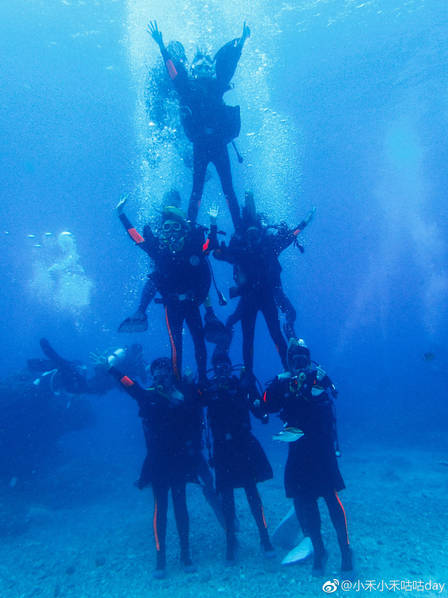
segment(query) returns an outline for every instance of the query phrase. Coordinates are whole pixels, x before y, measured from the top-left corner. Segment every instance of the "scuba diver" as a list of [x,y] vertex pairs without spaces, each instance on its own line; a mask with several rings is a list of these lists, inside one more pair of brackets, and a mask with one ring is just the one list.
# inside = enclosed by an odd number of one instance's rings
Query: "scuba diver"
[[340,454],[337,444],[336,424],[333,399],[336,395],[336,389],[325,371],[310,359],[310,352],[303,339],[291,339],[288,348],[288,371],[278,375],[268,387],[263,396],[263,405],[268,413],[279,413],[284,425],[282,432],[275,437],[290,443],[284,478],[286,496],[293,499],[297,518],[305,536],[309,536],[313,546],[314,556],[312,572],[314,576],[323,576],[328,555],[323,543],[318,498],[323,497],[327,505],[332,523],[335,529],[341,553],[341,572],[350,573],[353,569],[353,555],[349,542],[345,512],[337,492],[345,488],[344,482],[338,467],[337,458]]
[[257,487],[257,483],[273,478],[273,472],[268,460],[260,444],[251,431],[250,411],[263,422],[267,424],[267,417],[261,409],[259,393],[249,392],[241,380],[232,374],[232,364],[227,353],[217,349],[212,356],[214,375],[200,399],[207,408],[207,421],[212,433],[213,443],[212,461],[215,472],[217,492],[222,496],[223,511],[226,524],[226,561],[234,562],[237,543],[235,529],[235,509],[234,488],[244,488],[247,500],[259,532],[262,549],[267,557],[274,556],[274,550],[270,540],[264,515],[262,502]]
[[159,47],[169,76],[179,96],[181,119],[186,135],[193,144],[193,185],[188,208],[188,217],[192,222],[196,221],[203,192],[207,166],[211,162],[215,165],[230,212],[235,230],[240,226],[240,215],[238,202],[233,186],[229,155],[227,145],[240,135],[240,106],[229,106],[224,103],[223,94],[230,89],[230,82],[236,69],[245,42],[250,33],[248,26],[244,23],[241,37],[230,41],[219,50],[213,59],[203,52],[198,50],[191,65],[191,76],[189,76],[184,63],[175,59],[164,44],[162,34],[158,29],[157,22],[152,20],[148,26],[147,30]]
[[0,400],[1,410],[0,433],[0,480],[5,489],[12,478],[21,483],[30,483],[46,471],[54,471],[56,454],[61,465],[65,462],[67,455],[61,449],[60,439],[66,434],[85,429],[94,426],[96,419],[91,400],[84,393],[80,395],[67,392],[61,384],[62,377],[56,368],[54,362],[47,359],[28,359],[28,367],[9,371],[0,379]]
[[65,359],[55,350],[47,339],[43,338],[40,341],[40,346],[47,359],[28,359],[28,370],[40,374],[32,383],[37,387],[44,388],[53,395],[67,394],[76,395],[88,394],[101,395],[107,393],[115,387],[108,373],[108,366],[107,357],[113,354],[117,363],[131,375],[140,378],[144,383],[146,379],[145,363],[142,346],[138,344],[118,348],[113,351],[108,350],[101,354],[89,353],[94,365],[93,375],[89,376],[87,366],[79,361]]
[[187,398],[174,375],[170,358],[158,358],[151,363],[152,386],[146,389],[115,366],[116,359],[112,355],[109,360],[110,374],[119,381],[125,391],[137,401],[142,422],[147,449],[147,455],[144,461],[137,485],[141,489],[151,484],[154,496],[154,508],[153,527],[156,550],[156,566],[153,577],[160,579],[166,576],[166,539],[168,496],[170,489],[172,498],[181,551],[181,561],[185,571],[190,573],[196,571],[191,559],[189,541],[189,520],[186,497],[186,483],[196,481],[198,449],[196,443],[201,434],[202,424],[202,410],[198,402]]
[[85,365],[78,361],[70,361],[60,356],[51,345],[47,339],[43,338],[39,340],[41,348],[47,360],[28,360],[28,367],[33,371],[41,371],[41,376],[34,381],[36,386],[47,382],[55,395],[62,391],[72,394],[88,394],[90,390],[87,378],[87,369]]
[[[294,335],[295,310],[283,290],[281,282],[281,266],[279,260],[279,254],[297,240],[297,235],[308,225],[314,213],[313,209],[295,229],[290,229],[285,225],[269,227],[264,224],[261,215],[256,212],[252,193],[247,192],[240,231],[232,237],[227,247],[224,242],[218,243],[216,236],[211,240],[210,247],[214,249],[214,258],[233,264],[236,286],[230,292],[231,297],[240,296],[239,302],[235,312],[227,319],[226,326],[230,329],[241,319],[243,338],[243,359],[247,374],[252,375],[253,365],[254,339],[256,318],[259,311],[263,313],[269,332],[279,354],[283,367],[287,367],[287,345],[280,328],[278,308],[286,312],[286,321],[285,332],[289,338]],[[276,234],[269,233],[269,228],[276,228]]]
[[[181,380],[182,364],[182,328],[185,320],[190,331],[193,340],[198,372],[200,381],[206,379],[206,351],[202,321],[199,308],[208,295],[211,282],[211,269],[206,257],[209,251],[204,228],[187,221],[182,211],[175,205],[164,205],[160,230],[156,236],[149,225],[144,226],[143,236],[138,233],[124,213],[123,209],[127,199],[122,199],[117,207],[120,220],[131,238],[151,258],[154,268],[150,274],[143,290],[139,308],[136,313],[121,324],[119,331],[145,330],[147,326],[146,308],[157,292],[161,295],[161,300],[165,309],[165,318],[170,341],[174,372],[177,378]],[[179,197],[178,191],[171,191],[170,194]]]

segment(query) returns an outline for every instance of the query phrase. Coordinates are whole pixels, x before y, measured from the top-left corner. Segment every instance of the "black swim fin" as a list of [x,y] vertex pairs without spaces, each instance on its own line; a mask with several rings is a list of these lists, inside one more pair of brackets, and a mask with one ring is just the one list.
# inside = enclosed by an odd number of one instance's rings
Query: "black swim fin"
[[57,353],[46,338],[40,338],[40,345],[43,352],[48,359],[54,362],[58,367],[62,367],[68,363],[68,362]]
[[132,333],[145,332],[148,328],[148,322],[146,314],[143,314],[143,317],[138,317],[132,316],[127,318],[122,322],[118,328],[118,332],[123,333]]
[[232,336],[232,332],[218,319],[212,310],[206,312],[205,317],[204,332],[205,340],[222,348],[228,348],[230,344]]

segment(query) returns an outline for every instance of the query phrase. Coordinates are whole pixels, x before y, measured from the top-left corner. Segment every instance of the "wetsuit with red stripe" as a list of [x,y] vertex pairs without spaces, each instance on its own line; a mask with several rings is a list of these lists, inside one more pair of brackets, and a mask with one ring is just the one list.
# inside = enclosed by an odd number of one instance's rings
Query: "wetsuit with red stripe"
[[223,100],[224,93],[230,89],[230,83],[241,55],[241,47],[239,38],[229,42],[219,50],[215,57],[216,75],[208,78],[190,78],[185,69],[175,65],[166,48],[162,48],[162,54],[168,74],[179,95],[181,107],[181,119],[187,136],[193,144],[193,186],[189,203],[188,216],[192,223],[196,221],[203,192],[207,167],[211,161],[216,168],[229,208],[235,229],[239,226],[240,220],[239,206],[233,186],[230,163],[227,144],[238,136],[240,127],[239,108],[227,106]]
[[203,328],[199,307],[204,301],[208,294],[211,282],[210,268],[206,259],[209,251],[204,228],[194,225],[186,232],[183,248],[175,252],[170,251],[152,231],[149,226],[145,226],[143,236],[138,233],[124,214],[120,214],[120,218],[129,235],[140,248],[147,253],[152,260],[154,268],[144,288],[141,303],[145,303],[154,289],[161,294],[165,310],[165,318],[170,341],[173,365],[176,376],[180,380],[182,369],[182,329],[185,321],[192,336],[199,376],[205,379],[206,369],[206,351]]
[[287,426],[299,428],[304,434],[301,438],[288,444],[288,457],[285,469],[284,478],[286,496],[294,499],[297,516],[305,534],[311,537],[317,561],[324,555],[324,550],[320,527],[320,516],[317,501],[318,497],[323,497],[327,504],[332,522],[335,529],[343,558],[351,559],[350,554],[345,512],[337,492],[346,488],[338,466],[334,443],[334,414],[331,393],[332,385],[328,376],[322,376],[322,371],[312,365],[301,372],[304,376],[292,376],[285,373],[278,376],[268,387],[263,397],[263,402],[267,412],[280,412],[280,416]]
[[117,379],[124,390],[138,402],[139,414],[142,419],[147,451],[139,482],[141,489],[151,483],[154,495],[154,508],[153,527],[156,546],[157,561],[156,565],[157,569],[164,569],[166,557],[166,534],[168,499],[169,490],[171,490],[181,549],[181,558],[186,565],[190,559],[189,552],[189,522],[185,490],[187,481],[196,481],[197,457],[197,448],[194,444],[201,427],[201,413],[198,404],[189,400],[173,400],[165,395],[162,389],[151,388],[145,389],[135,380],[123,374],[113,366],[109,371],[113,377]]

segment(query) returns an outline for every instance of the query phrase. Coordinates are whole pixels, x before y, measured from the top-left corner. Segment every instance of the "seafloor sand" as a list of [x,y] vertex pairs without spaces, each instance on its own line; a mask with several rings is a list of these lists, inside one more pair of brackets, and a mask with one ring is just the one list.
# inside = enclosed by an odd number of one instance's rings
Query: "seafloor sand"
[[[178,564],[177,538],[171,512],[168,535],[168,578],[162,581],[153,580],[152,500],[150,491],[139,492],[132,485],[132,472],[116,467],[92,477],[90,465],[77,466],[72,463],[41,483],[34,502],[18,488],[3,489],[0,499],[0,598],[39,597],[95,598],[190,597],[199,598],[290,597],[323,595],[322,582],[338,577],[339,556],[333,530],[325,511],[323,519],[324,532],[330,555],[325,579],[317,581],[310,577],[310,562],[288,567],[279,565],[284,552],[280,550],[277,560],[265,561],[260,553],[256,531],[241,490],[237,495],[240,524],[240,557],[237,566],[227,567],[223,561],[223,534],[197,487],[190,486],[191,541],[194,560],[198,567],[197,574],[185,575]],[[430,452],[381,449],[348,453],[343,458],[341,465],[348,489],[341,494],[347,514],[352,545],[356,555],[357,576],[365,585],[349,592],[338,590],[338,594],[378,594],[441,596],[437,590],[397,588],[391,581],[415,581],[448,583],[448,469],[446,455]],[[284,497],[279,463],[274,463],[277,473],[276,480],[260,485],[268,521],[273,529],[290,505]],[[391,589],[368,589],[367,580],[387,583]]]

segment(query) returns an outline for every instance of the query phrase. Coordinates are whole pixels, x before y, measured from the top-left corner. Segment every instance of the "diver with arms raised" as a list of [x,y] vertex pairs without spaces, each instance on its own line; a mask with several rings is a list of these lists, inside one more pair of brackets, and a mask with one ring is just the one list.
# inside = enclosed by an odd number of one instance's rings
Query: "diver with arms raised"
[[229,155],[227,145],[240,134],[240,115],[239,106],[229,106],[224,103],[223,94],[230,89],[230,83],[238,63],[245,41],[250,35],[249,27],[244,23],[241,37],[228,42],[219,50],[213,59],[203,52],[198,51],[191,65],[191,77],[188,73],[183,63],[174,60],[164,43],[156,21],[151,21],[146,29],[159,47],[169,76],[179,95],[181,119],[186,135],[193,144],[193,186],[188,209],[188,217],[192,222],[196,221],[203,192],[207,166],[211,162],[215,165],[230,212],[235,230],[240,224],[240,214],[238,202],[233,186]]

